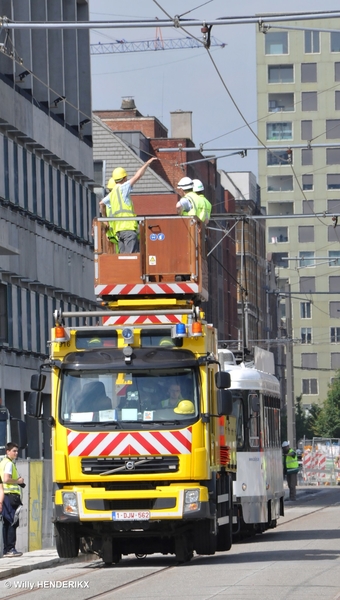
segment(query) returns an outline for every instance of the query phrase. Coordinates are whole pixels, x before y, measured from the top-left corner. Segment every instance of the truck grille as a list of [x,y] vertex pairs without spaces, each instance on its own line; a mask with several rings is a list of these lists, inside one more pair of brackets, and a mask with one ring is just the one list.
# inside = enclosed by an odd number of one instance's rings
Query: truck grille
[[113,471],[111,474],[127,475],[136,473],[140,474],[177,472],[179,467],[179,460],[178,456],[154,457],[142,457],[99,458],[82,458],[81,463],[82,473],[91,475],[102,474],[108,471]]

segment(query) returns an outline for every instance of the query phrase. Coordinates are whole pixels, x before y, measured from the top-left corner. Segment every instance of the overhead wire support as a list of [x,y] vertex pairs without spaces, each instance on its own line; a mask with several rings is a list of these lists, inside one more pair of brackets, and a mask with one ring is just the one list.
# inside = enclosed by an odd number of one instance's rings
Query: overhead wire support
[[[202,21],[198,19],[181,19],[178,17],[176,22],[172,19],[135,20],[113,21],[29,21],[13,21],[3,15],[0,19],[0,27],[7,29],[110,29],[170,27],[203,27],[208,25],[207,21]],[[268,23],[276,23],[292,21],[338,18],[340,15],[340,10],[326,11],[298,13],[274,14],[276,13],[241,17],[223,17],[212,20],[209,20],[209,26],[216,25],[257,24],[265,22]]]
[[[90,51],[91,55],[96,55],[118,53],[149,51],[159,51],[203,47],[203,40],[201,44],[191,37],[182,38],[164,39],[156,38],[153,40],[135,41],[117,40],[116,42],[108,43],[102,43],[90,44]],[[217,46],[224,48],[227,44],[219,41],[215,38],[211,38],[211,46]]]

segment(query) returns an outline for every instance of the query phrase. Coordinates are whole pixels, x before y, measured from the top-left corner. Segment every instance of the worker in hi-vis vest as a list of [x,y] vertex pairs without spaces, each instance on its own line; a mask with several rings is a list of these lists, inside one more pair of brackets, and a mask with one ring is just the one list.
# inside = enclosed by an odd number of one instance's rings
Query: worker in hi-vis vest
[[3,533],[4,557],[18,557],[22,556],[22,552],[18,552],[15,547],[16,545],[16,530],[19,524],[19,512],[22,506],[21,497],[21,488],[25,487],[24,479],[19,474],[15,462],[18,456],[18,445],[13,442],[6,443],[6,455],[0,464],[0,473],[3,484],[4,492],[3,508],[2,512],[3,520]]
[[121,219],[118,221],[111,221],[109,225],[108,237],[117,240],[118,244],[119,253],[134,253],[139,251],[138,230],[138,221],[130,218],[136,216],[130,194],[134,184],[143,176],[147,168],[153,161],[158,160],[156,157],[151,157],[129,180],[125,169],[121,167],[115,168],[112,173],[112,177],[116,185],[114,186],[109,195],[109,199],[105,198],[100,203],[105,204],[107,208],[106,216],[108,216]]
[[286,477],[289,490],[289,500],[296,501],[297,474],[299,470],[299,465],[297,455],[295,451],[290,447],[289,441],[284,441],[282,445],[283,457],[283,472]]
[[188,216],[193,215],[198,217],[203,223],[207,224],[209,220],[209,212],[207,204],[207,199],[203,196],[196,193],[193,190],[194,183],[192,179],[188,177],[184,177],[177,183],[177,188],[183,190],[186,194],[176,203],[177,213],[183,216]]

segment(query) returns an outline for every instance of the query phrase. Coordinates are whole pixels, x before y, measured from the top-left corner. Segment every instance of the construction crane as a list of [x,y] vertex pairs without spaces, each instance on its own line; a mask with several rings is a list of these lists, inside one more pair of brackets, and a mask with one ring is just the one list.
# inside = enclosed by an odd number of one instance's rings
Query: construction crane
[[[153,40],[137,41],[116,40],[116,42],[110,43],[102,43],[90,44],[90,49],[91,55],[132,52],[153,51],[158,51],[174,49],[195,48],[203,47],[203,44],[188,36],[189,37],[183,38],[167,39],[163,40],[162,37],[158,37]],[[219,46],[223,48],[227,45],[219,41],[215,38],[211,37],[210,42],[210,46]]]

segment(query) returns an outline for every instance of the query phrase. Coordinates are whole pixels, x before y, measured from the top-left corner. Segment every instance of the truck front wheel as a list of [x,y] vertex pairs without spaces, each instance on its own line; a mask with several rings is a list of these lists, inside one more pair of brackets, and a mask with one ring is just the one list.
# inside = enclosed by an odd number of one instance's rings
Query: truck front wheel
[[204,555],[211,555],[215,554],[217,546],[217,536],[214,530],[214,524],[213,520],[208,519],[203,521],[199,521],[195,524],[194,531],[194,548],[197,554]]
[[56,523],[55,525],[56,547],[59,557],[64,558],[74,558],[78,556],[80,539],[76,534],[74,524],[66,524]]

